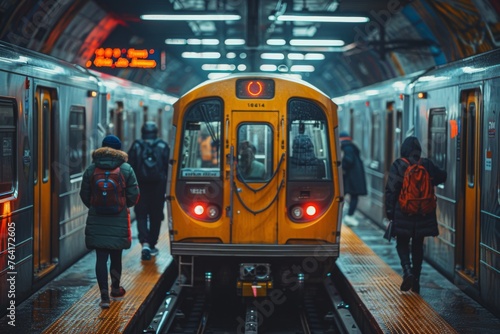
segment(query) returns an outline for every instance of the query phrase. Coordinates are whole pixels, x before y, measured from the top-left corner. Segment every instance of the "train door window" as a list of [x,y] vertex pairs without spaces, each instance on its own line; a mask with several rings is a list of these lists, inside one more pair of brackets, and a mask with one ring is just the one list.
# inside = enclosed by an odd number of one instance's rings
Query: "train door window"
[[378,169],[380,165],[380,161],[382,160],[381,153],[381,125],[382,119],[380,113],[377,112],[372,115],[372,118],[371,143],[370,142],[371,148],[370,150],[371,154],[370,160],[371,160],[370,166],[375,169]]
[[181,147],[179,160],[181,164],[180,173],[180,178],[201,177],[220,177],[221,159],[221,145],[220,140],[222,132],[222,116],[223,106],[221,100],[217,99],[207,99],[198,102],[190,106],[185,116],[182,132],[183,143]]
[[467,151],[468,156],[473,158],[467,159],[468,166],[467,169],[467,175],[468,183],[469,187],[473,188],[475,184],[475,161],[474,157],[476,157],[475,147],[476,131],[476,104],[472,101],[468,106],[468,114],[469,116],[467,120],[467,140],[466,145]]
[[43,154],[42,161],[42,180],[44,183],[48,182],[50,173],[49,164],[50,166],[50,136],[51,132],[50,115],[50,108],[49,101],[44,99],[42,106],[42,126],[43,130],[42,149]]
[[442,169],[446,170],[446,158],[447,136],[447,129],[446,110],[443,108],[430,109],[429,119],[428,150],[428,156],[436,165]]
[[289,122],[288,127],[288,165],[287,167],[289,180],[302,180],[306,179],[323,180],[331,180],[331,164],[330,147],[328,144],[328,128],[325,115],[321,108],[313,102],[300,99],[291,99],[288,105],[288,118]]
[[13,192],[14,187],[16,159],[16,128],[17,130],[16,113],[17,108],[15,101],[16,100],[0,98],[0,140],[1,144],[0,149],[0,197],[10,194]]
[[69,122],[69,161],[70,177],[79,176],[83,171],[84,166],[86,166],[85,156],[86,158],[85,131],[85,107],[72,106],[70,109]]
[[263,182],[269,180],[273,169],[273,133],[270,124],[248,123],[242,124],[238,127],[237,148],[238,163],[237,164],[238,177],[247,181],[254,182]]

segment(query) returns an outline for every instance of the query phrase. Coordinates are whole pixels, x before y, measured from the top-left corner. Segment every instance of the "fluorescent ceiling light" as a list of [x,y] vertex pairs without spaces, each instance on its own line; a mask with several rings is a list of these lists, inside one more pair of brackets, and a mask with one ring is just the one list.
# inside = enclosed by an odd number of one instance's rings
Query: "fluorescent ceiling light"
[[365,23],[369,21],[369,17],[357,16],[336,16],[325,14],[327,15],[309,15],[306,13],[301,15],[299,14],[285,14],[277,16],[271,15],[267,18],[272,21],[283,21],[314,22],[320,22],[343,23]]
[[261,71],[268,71],[273,72],[277,70],[277,66],[276,65],[268,64],[263,64],[265,65],[261,65],[260,68]]
[[234,71],[236,68],[237,67],[233,64],[203,64],[201,68],[203,69],[201,70],[212,71]]
[[184,58],[196,58],[213,59],[217,59],[221,57],[221,54],[218,52],[184,52],[180,55]]
[[323,54],[319,53],[306,53],[305,55],[300,53],[290,53],[286,56],[291,60],[324,60],[325,58],[325,56]]
[[232,73],[209,73],[208,75],[208,79],[215,79],[225,77],[230,75]]
[[292,65],[290,69],[291,72],[314,72],[315,69],[314,66],[310,65]]
[[295,46],[342,46],[345,44],[344,41],[340,40],[322,40],[302,39],[294,39],[290,40],[290,45]]
[[170,45],[185,45],[186,43],[186,39],[181,39],[177,38],[179,39],[167,39],[165,40],[165,44]]
[[219,40],[217,39],[187,39],[187,44],[190,45],[219,45]]
[[235,14],[214,14],[207,13],[203,14],[149,14],[139,16],[143,20],[156,20],[179,21],[233,21],[240,20],[242,16]]
[[247,68],[248,67],[244,64],[239,64],[237,68],[239,71],[245,71]]
[[283,39],[268,39],[266,42],[268,45],[281,46],[286,44],[286,41]]
[[244,39],[226,39],[224,43],[226,44],[224,45],[245,45],[245,43],[246,43]]
[[237,58],[236,57],[236,53],[234,52],[229,52],[226,54],[226,58],[231,59]]
[[282,60],[285,58],[284,54],[280,53],[262,53],[261,55],[261,59],[276,60]]

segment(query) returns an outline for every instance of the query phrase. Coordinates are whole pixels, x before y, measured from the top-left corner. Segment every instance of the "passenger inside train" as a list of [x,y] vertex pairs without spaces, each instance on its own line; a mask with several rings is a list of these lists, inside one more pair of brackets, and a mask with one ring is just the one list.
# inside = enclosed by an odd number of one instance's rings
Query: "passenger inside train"
[[265,168],[264,164],[260,162],[255,159],[256,151],[256,147],[248,141],[244,141],[239,145],[238,154],[238,171],[239,175],[245,179],[254,180],[261,179],[265,179]]
[[302,132],[300,134],[294,137],[292,147],[292,154],[289,165],[290,169],[289,173],[292,179],[296,176],[307,177],[318,179],[325,177],[325,167],[324,162],[317,158],[314,149],[314,145],[309,135],[307,135]]

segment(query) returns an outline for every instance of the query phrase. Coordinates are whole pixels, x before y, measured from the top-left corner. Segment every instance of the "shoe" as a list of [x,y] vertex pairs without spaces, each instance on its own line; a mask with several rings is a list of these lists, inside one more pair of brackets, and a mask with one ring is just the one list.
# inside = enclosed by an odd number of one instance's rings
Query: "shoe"
[[416,293],[419,294],[420,294],[420,285],[419,278],[415,277],[414,276],[413,283],[411,290]]
[[126,293],[126,290],[122,287],[121,286],[118,288],[112,288],[111,290],[111,294],[110,294],[112,298],[116,300],[120,300]]
[[156,257],[159,253],[159,250],[155,247],[152,247],[150,251],[150,255],[154,257],[155,255]]
[[400,288],[402,292],[403,291],[409,291],[413,286],[414,276],[410,265],[407,265],[403,266],[403,281]]
[[359,225],[359,222],[352,216],[346,215],[344,218],[344,223],[348,226],[355,227]]
[[108,294],[107,293],[103,294],[105,293],[101,294],[101,303],[100,301],[99,305],[102,309],[106,309],[110,307],[110,299]]
[[142,248],[141,259],[144,260],[150,260],[151,258],[151,250],[148,243],[144,243]]

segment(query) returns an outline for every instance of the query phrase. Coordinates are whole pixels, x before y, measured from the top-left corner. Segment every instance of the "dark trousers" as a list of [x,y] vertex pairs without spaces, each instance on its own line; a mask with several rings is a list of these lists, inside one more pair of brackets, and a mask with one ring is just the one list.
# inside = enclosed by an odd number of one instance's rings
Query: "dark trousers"
[[110,264],[110,272],[112,287],[116,289],[119,288],[122,271],[122,250],[100,249],[96,249],[96,276],[101,293],[108,290],[108,269],[107,267],[108,257],[111,259]]
[[140,190],[141,192],[139,202],[135,205],[135,210],[138,232],[138,237],[141,244],[147,243],[153,248],[157,244],[161,226],[161,223],[164,218],[163,209],[164,211],[165,195],[166,185],[162,184],[140,184]]
[[350,198],[348,211],[347,215],[351,216],[355,214],[354,213],[357,207],[358,201],[358,195],[356,194],[349,194]]
[[[412,265],[413,273],[416,277],[420,276],[423,260],[424,253],[423,248],[424,237],[415,237],[397,236],[397,242],[396,247],[401,263],[402,268],[406,265]],[[410,238],[411,240],[411,251],[410,248]],[[411,259],[409,258],[411,253]]]

